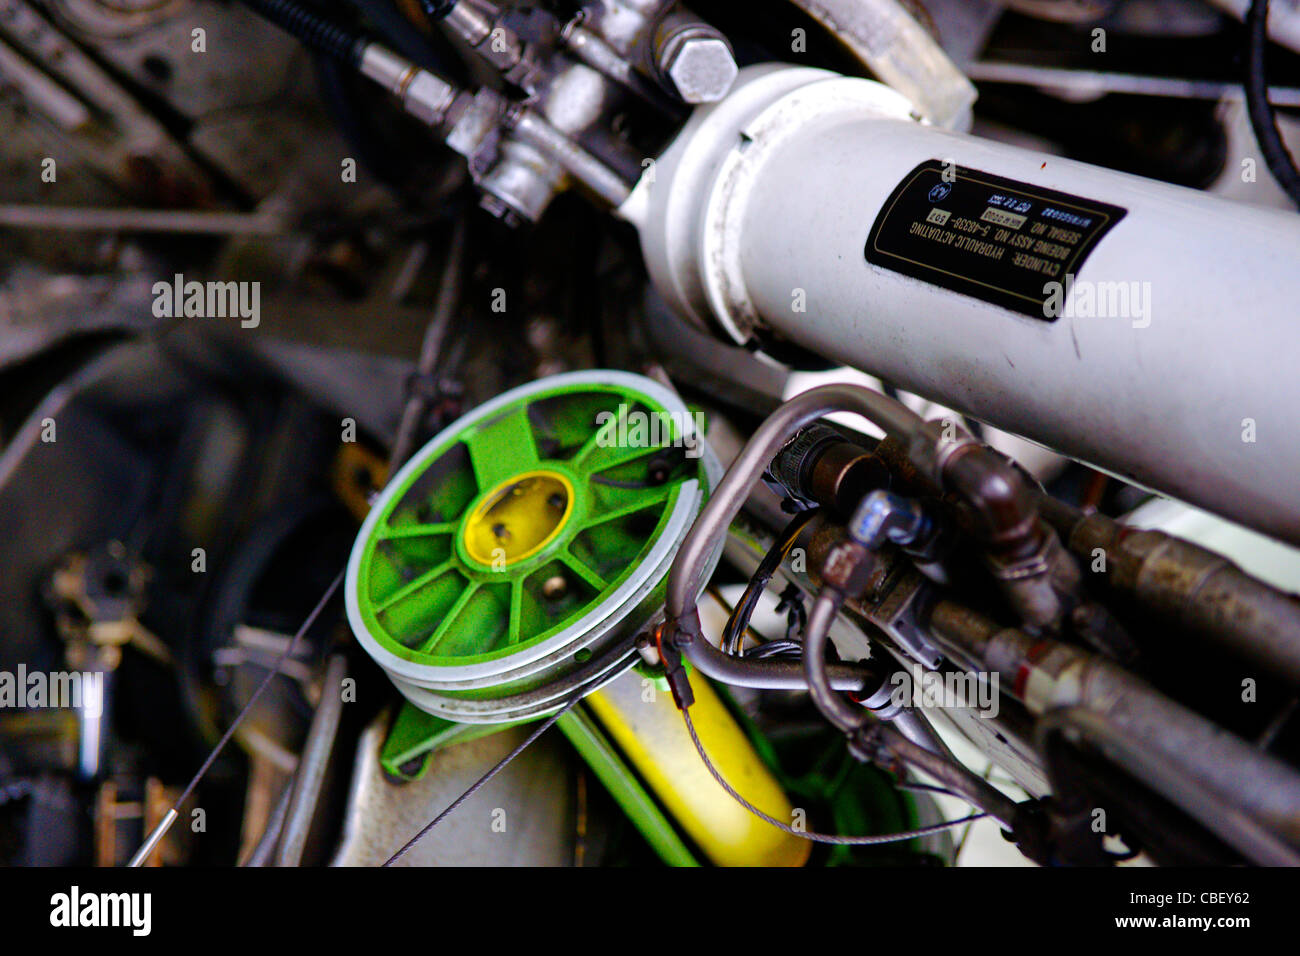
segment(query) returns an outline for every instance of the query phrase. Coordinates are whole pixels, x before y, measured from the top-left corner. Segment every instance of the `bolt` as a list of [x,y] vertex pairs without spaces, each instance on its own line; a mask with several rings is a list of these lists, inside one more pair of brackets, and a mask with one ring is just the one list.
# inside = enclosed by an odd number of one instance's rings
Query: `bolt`
[[568,583],[564,577],[560,575],[555,575],[548,578],[543,582],[541,590],[544,598],[549,601],[556,601],[564,597],[568,591]]
[[719,33],[704,25],[691,25],[672,34],[661,44],[658,60],[661,73],[677,96],[689,104],[711,103],[722,99],[730,90],[738,74],[738,68],[729,44]]
[[831,548],[824,561],[821,571],[821,576],[824,584],[844,595],[856,597],[864,593],[870,584],[871,574],[876,562],[873,554],[861,545],[851,541],[842,541]]

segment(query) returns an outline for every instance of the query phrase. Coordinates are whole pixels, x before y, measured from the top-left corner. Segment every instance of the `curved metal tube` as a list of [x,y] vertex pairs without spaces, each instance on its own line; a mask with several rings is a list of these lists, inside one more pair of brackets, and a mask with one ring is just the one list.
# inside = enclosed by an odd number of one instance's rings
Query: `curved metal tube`
[[[670,570],[666,605],[669,622],[687,622],[688,628],[697,618],[697,597],[704,583],[702,578],[714,548],[741,509],[751,489],[778,451],[799,429],[830,413],[841,411],[863,415],[889,433],[910,443],[925,421],[899,402],[860,386],[836,384],[812,389],[786,402],[762,423],[742,450],[706,504],[679,549]],[[708,641],[696,635],[684,644],[683,652],[707,677],[742,686],[778,689],[800,689],[808,687],[801,665],[782,661],[733,658],[714,648]],[[838,690],[862,690],[865,676],[863,669],[838,664],[827,669],[831,685]]]
[[879,731],[881,740],[888,749],[903,761],[921,770],[945,787],[957,793],[1008,829],[1012,829],[1017,806],[1015,801],[960,764],[948,760],[911,741],[897,728],[883,724]]
[[[836,692],[835,682],[829,677],[829,669],[824,660],[830,627],[844,600],[843,596],[829,587],[820,592],[810,611],[805,629],[803,656],[804,673],[810,694],[819,711],[834,725],[849,735],[873,721],[872,711],[849,705]],[[913,743],[954,764],[957,760],[923,716],[904,706],[891,717],[883,718]]]
[[693,613],[702,582],[700,578],[714,547],[741,509],[750,490],[780,449],[798,429],[834,412],[856,413],[870,420],[890,434],[909,442],[925,423],[922,418],[900,403],[881,394],[859,386],[836,384],[815,388],[799,395],[782,405],[762,423],[737,457],[701,512],[679,549],[669,574],[667,607],[670,618],[679,619]]
[[843,596],[832,589],[826,588],[819,593],[810,610],[805,628],[802,658],[803,670],[811,697],[818,710],[835,726],[846,733],[852,733],[867,723],[870,718],[867,711],[851,706],[836,693],[828,676],[825,655],[830,627],[843,603]]
[[938,734],[930,722],[920,713],[910,707],[900,709],[889,722],[911,741],[940,756],[954,762],[958,760]]
[[[682,650],[701,672],[713,679],[749,687],[792,689],[807,687],[824,713],[842,730],[858,730],[869,717],[852,709],[832,692],[839,690],[862,690],[867,669],[824,664],[825,643],[839,603],[833,591],[820,594],[813,607],[806,630],[803,663],[734,658],[716,649],[698,633],[697,599],[713,548],[739,512],[750,491],[781,447],[799,429],[837,410],[860,414],[909,446],[926,422],[899,402],[865,388],[848,385],[828,385],[805,392],[781,406],[760,425],[715,490],[681,545],[670,570],[666,606],[669,623],[687,621],[692,630]],[[882,740],[897,757],[919,768],[1009,828],[1015,813],[1015,803],[965,768],[913,742],[898,728],[881,726]]]
[[[757,689],[780,690],[803,690],[809,688],[802,663],[795,661],[767,660],[750,657],[742,658],[724,654],[701,636],[690,642],[683,650],[685,655],[700,672],[710,679],[732,685]],[[872,672],[863,666],[840,664],[826,667],[829,684],[837,691],[860,692],[866,689],[872,678]]]

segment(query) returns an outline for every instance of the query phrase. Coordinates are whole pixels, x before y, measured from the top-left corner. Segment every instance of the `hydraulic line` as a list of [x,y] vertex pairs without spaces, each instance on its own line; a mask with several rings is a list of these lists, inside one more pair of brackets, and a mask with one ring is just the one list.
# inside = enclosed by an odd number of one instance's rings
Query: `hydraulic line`
[[[1225,810],[1244,814],[1300,849],[1300,776],[1293,767],[1258,749],[1148,685],[1144,681],[1107,660],[1064,643],[1007,628],[956,602],[939,600],[930,613],[931,632],[952,656],[969,662],[970,667],[997,673],[1009,692],[1038,717],[1063,708],[1082,708],[1133,740],[1140,740],[1156,775],[1174,771],[1192,787],[1213,795]],[[1145,770],[1137,769],[1137,778],[1146,781]]]
[[882,683],[876,697],[886,696],[884,712],[869,699],[861,702],[863,707],[852,707],[837,694],[828,679],[825,657],[830,627],[844,602],[844,596],[832,588],[821,590],[814,602],[805,627],[802,654],[803,666],[811,698],[818,709],[831,723],[846,734],[853,735],[877,720],[889,723],[910,742],[950,762],[956,760],[927,720],[908,706],[893,706],[888,682]]
[[[436,130],[447,120],[457,99],[468,96],[442,77],[420,67],[381,44],[319,16],[288,0],[243,0],[251,8],[313,48],[344,61],[400,99],[407,112]],[[525,143],[547,158],[600,200],[617,207],[627,199],[631,189],[620,174],[586,150],[530,106],[497,97],[501,113],[494,121],[518,143]],[[463,9],[466,16],[478,17],[482,14],[468,4],[456,4],[451,9],[451,14]],[[480,53],[491,60],[493,44],[489,43]]]
[[291,0],[242,0],[250,9],[282,28],[311,48],[340,61],[380,85],[399,98],[407,112],[428,125],[435,128],[441,125],[458,93],[457,88],[441,77],[420,67],[364,34],[340,25],[305,8]]
[[350,4],[365,15],[383,36],[397,51],[422,67],[431,71],[446,72],[447,65],[432,48],[428,40],[401,11],[393,0],[349,0]]
[[1265,0],[1252,0],[1246,19],[1248,38],[1246,55],[1247,73],[1244,86],[1247,109],[1252,128],[1270,172],[1295,204],[1300,208],[1300,171],[1281,136],[1275,112],[1268,99],[1268,91],[1266,59],[1268,43],[1267,28],[1269,1]]
[[[936,780],[939,785],[966,800],[982,812],[976,816],[991,816],[1008,829],[1012,829],[1018,805],[971,771],[945,756],[911,740],[900,730],[885,723],[876,722],[862,728],[850,736],[856,756],[874,762],[900,761],[913,765]],[[726,780],[713,764],[698,737],[689,710],[695,702],[689,676],[678,657],[669,663],[666,675],[676,703],[697,751],[710,773],[722,788],[751,812],[780,829],[817,842],[853,844],[883,842],[905,838],[897,834],[888,838],[842,837],[799,831],[761,811],[743,798]]]
[[790,552],[800,535],[817,515],[816,508],[797,515],[792,519],[760,563],[744,592],[729,617],[720,643],[723,650],[730,655],[743,656],[744,635],[758,602],[771,579]]
[[1208,641],[1262,665],[1294,686],[1300,686],[1300,601],[1254,577],[1221,555],[1164,532],[1129,528],[1099,513],[1086,514],[1044,494],[1039,501],[1043,517],[1056,528],[1068,549],[1089,564],[1099,550],[1105,555],[1105,578],[1111,586],[1130,595]]
[[1082,708],[1066,708],[1047,713],[1038,723],[1038,737],[1043,744],[1052,733],[1072,733],[1099,748],[1133,777],[1143,781],[1255,863],[1270,866],[1300,866],[1300,852],[1288,846],[1240,808],[1225,805],[1209,791],[1152,748],[1144,737],[1129,733],[1097,714]]
[[243,0],[244,4],[263,17],[277,25],[309,47],[336,58],[356,68],[360,67],[363,53],[369,42],[365,36],[318,15],[292,0]]
[[[699,632],[697,600],[712,553],[772,458],[799,429],[832,412],[847,411],[860,414],[908,443],[920,435],[924,420],[899,403],[871,390],[849,385],[828,385],[800,394],[777,409],[754,433],[710,498],[679,549],[668,578],[667,615],[672,635],[680,643],[685,654],[706,676],[729,684],[770,689],[804,689],[808,685],[801,665],[787,661],[734,658],[713,647]],[[836,690],[861,691],[864,687],[864,670],[850,665],[834,665],[828,668],[828,680]]]
[[804,671],[810,694],[815,705],[832,724],[845,733],[854,733],[870,720],[869,711],[852,707],[836,694],[827,676],[825,658],[830,627],[843,604],[844,597],[830,588],[821,591],[813,603],[805,629],[803,656]]
[[[700,633],[697,600],[714,547],[741,509],[752,488],[781,448],[799,429],[834,411],[848,411],[862,415],[919,453],[938,456],[941,472],[944,448],[933,449],[923,419],[893,399],[867,389],[846,385],[827,385],[801,394],[782,405],[755,431],[709,499],[679,549],[669,574],[665,636],[674,651],[680,650],[702,673],[713,679],[742,686],[781,689],[809,689],[838,728],[870,739],[925,770],[1009,827],[1014,814],[1015,803],[960,766],[908,739],[900,730],[881,724],[864,729],[868,716],[852,711],[832,693],[836,690],[862,691],[871,673],[870,668],[824,664],[826,635],[839,605],[833,592],[823,593],[810,614],[805,639],[803,665],[784,661],[734,658],[713,647]],[[689,727],[690,684],[679,662],[671,669],[674,695]],[[736,796],[715,771],[721,785]],[[661,640],[660,656],[666,659]]]
[[878,724],[872,730],[885,750],[933,778],[943,787],[956,793],[1007,828],[1012,829],[1017,809],[1016,802],[999,791],[986,781],[963,766],[931,751],[911,740],[898,729],[887,724]]

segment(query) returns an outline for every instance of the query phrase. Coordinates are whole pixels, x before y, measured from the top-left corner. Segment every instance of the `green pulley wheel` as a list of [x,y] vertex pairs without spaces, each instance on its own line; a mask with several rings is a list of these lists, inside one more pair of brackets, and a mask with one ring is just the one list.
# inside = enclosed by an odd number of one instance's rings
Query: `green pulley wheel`
[[550,713],[573,693],[593,691],[629,668],[637,656],[628,639],[661,614],[669,564],[721,471],[696,419],[677,395],[650,378],[603,369],[548,377],[502,394],[460,419],[429,442],[398,472],[375,502],[353,547],[345,582],[348,617],[358,639],[407,699],[427,712],[461,722],[502,723]]

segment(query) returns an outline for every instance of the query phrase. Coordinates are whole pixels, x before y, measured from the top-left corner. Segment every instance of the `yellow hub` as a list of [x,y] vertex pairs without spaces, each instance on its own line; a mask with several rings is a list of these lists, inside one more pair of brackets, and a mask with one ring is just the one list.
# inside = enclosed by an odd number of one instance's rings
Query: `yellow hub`
[[464,521],[463,542],[467,555],[478,563],[499,570],[537,554],[561,533],[574,508],[574,489],[568,478],[556,471],[535,470],[510,478],[486,496]]

